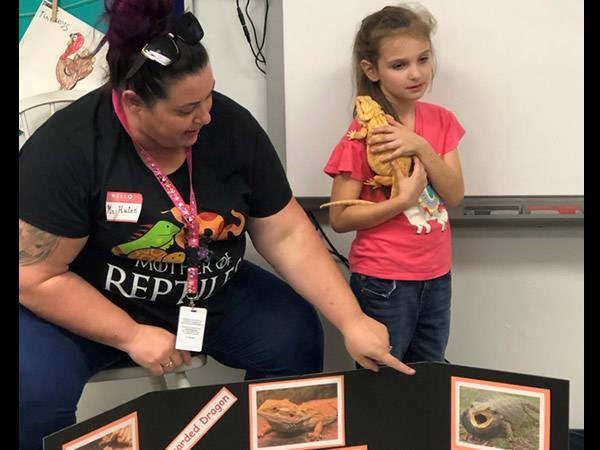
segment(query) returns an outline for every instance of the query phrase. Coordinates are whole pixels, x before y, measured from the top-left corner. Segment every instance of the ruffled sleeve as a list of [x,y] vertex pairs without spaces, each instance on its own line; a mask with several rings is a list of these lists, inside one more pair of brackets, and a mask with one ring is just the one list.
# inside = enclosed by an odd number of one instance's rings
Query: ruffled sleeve
[[333,177],[342,173],[349,173],[353,179],[363,182],[373,176],[366,157],[365,140],[350,140],[348,137],[348,132],[353,131],[358,131],[362,128],[358,121],[353,120],[350,125],[347,131],[334,148],[331,155],[324,168],[324,172],[330,176]]
[[452,112],[446,110],[447,114],[445,118],[446,125],[445,142],[442,151],[442,155],[447,153],[457,148],[460,141],[465,134],[465,130]]

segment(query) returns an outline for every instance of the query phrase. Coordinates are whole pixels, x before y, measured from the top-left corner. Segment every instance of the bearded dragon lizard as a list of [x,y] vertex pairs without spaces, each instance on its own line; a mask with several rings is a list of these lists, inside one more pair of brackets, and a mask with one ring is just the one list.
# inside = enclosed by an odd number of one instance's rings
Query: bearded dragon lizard
[[[387,126],[388,122],[385,113],[379,104],[369,96],[357,96],[355,100],[356,117],[361,126],[359,131],[353,130],[349,131],[347,135],[348,139],[352,140],[357,139],[366,139],[370,138],[374,129]],[[373,187],[374,189],[381,186],[392,186],[390,198],[396,197],[398,194],[394,171],[390,161],[384,162],[381,160],[385,153],[373,153],[368,142],[366,146],[368,164],[375,175],[364,183]],[[356,199],[352,200],[342,200],[326,203],[319,206],[323,208],[335,205],[344,205],[373,204],[369,201]],[[401,170],[404,175],[408,176],[411,167],[412,159],[406,156],[397,158]]]
[[325,398],[327,399],[312,400],[297,404],[286,399],[266,399],[257,410],[257,414],[267,420],[269,427],[258,436],[262,437],[270,433],[275,432],[282,434],[292,434],[305,432],[309,432],[309,438],[312,440],[320,440],[323,429],[323,427],[337,420],[337,399],[333,398]]

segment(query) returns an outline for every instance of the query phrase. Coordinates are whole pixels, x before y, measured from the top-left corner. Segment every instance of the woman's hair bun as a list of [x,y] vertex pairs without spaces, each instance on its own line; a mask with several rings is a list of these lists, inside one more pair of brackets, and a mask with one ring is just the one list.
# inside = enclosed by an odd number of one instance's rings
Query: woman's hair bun
[[173,12],[173,0],[105,0],[105,6],[108,23],[106,38],[111,48],[125,54],[136,52],[151,39],[165,30],[167,26],[167,17]]

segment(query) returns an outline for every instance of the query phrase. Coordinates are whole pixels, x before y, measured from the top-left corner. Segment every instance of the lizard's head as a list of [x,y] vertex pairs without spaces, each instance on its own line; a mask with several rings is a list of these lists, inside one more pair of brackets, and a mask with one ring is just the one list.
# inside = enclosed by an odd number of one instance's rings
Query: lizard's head
[[300,409],[298,405],[286,399],[281,399],[277,400],[271,399],[266,399],[257,410],[257,414],[265,418],[271,425],[275,429],[279,431],[292,431],[309,418],[308,417],[305,412]]
[[479,402],[475,401],[461,414],[461,423],[468,432],[481,438],[486,438],[498,435],[502,432],[502,425],[503,419],[502,415],[492,409],[488,402]]
[[356,113],[358,117],[361,121],[368,121],[377,114],[382,114],[383,111],[380,105],[376,102],[369,96],[357,96],[355,102]]
[[491,409],[491,404],[487,401],[478,401],[476,400],[470,403],[469,410],[473,413],[477,413],[485,411]]

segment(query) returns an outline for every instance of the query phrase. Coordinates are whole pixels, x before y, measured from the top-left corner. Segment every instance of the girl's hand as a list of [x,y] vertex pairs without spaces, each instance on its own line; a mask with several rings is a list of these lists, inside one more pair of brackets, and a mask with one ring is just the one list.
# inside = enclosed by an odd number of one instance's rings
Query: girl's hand
[[375,129],[367,141],[373,153],[389,152],[381,158],[381,162],[387,162],[402,156],[419,156],[422,149],[428,144],[426,140],[412,131],[389,115],[386,115],[389,125]]
[[351,324],[343,331],[344,339],[347,350],[351,357],[363,367],[371,370],[377,373],[380,365],[386,365],[406,374],[411,375],[416,371],[400,361],[390,353],[389,338],[387,329],[383,324],[364,314],[362,314],[359,319]]
[[191,364],[191,357],[189,352],[175,349],[176,336],[162,328],[148,325],[138,324],[133,334],[133,338],[127,346],[126,350],[130,357],[139,365],[148,369],[155,375],[161,375],[171,371],[183,363],[187,365]]
[[392,160],[391,163],[395,173],[395,179],[397,184],[398,196],[402,198],[406,204],[412,205],[416,204],[420,195],[427,185],[428,181],[425,169],[419,158],[413,156],[413,170],[411,175],[409,176],[404,175],[400,169],[400,166],[397,160]]

